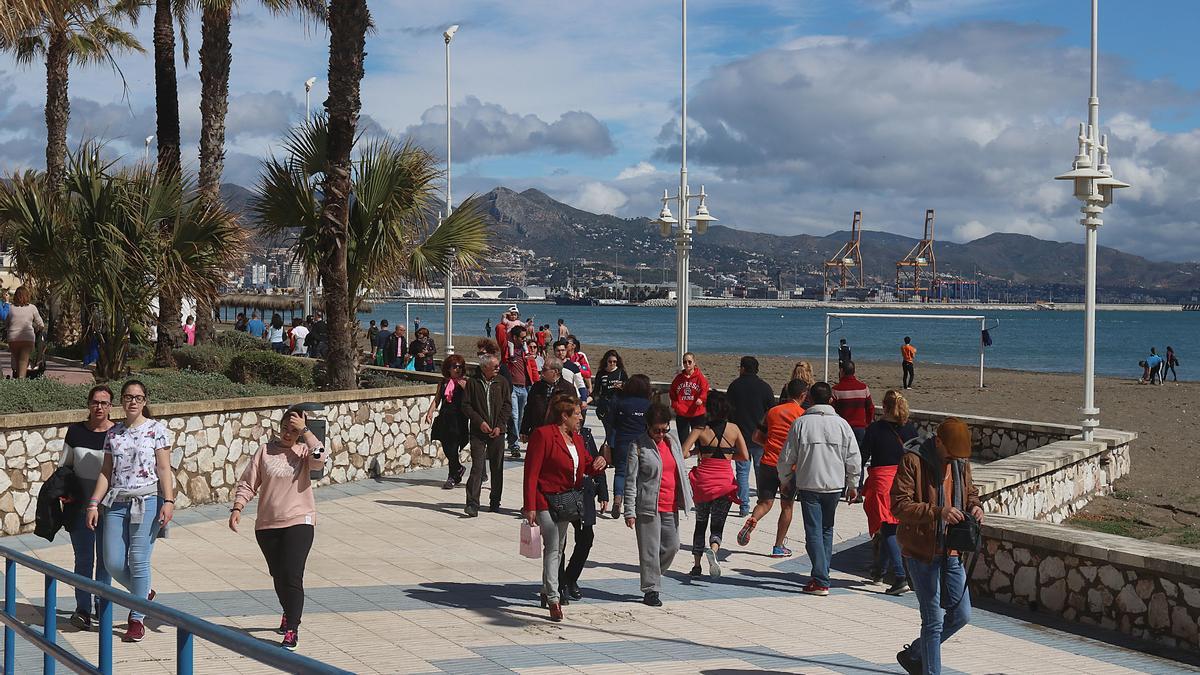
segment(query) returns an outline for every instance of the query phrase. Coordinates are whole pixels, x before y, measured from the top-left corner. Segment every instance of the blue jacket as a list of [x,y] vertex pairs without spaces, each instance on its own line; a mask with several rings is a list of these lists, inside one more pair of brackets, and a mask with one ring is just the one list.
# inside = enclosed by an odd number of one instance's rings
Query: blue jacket
[[623,448],[634,441],[646,432],[645,419],[645,414],[650,405],[650,401],[646,398],[625,396],[618,394],[612,403],[609,417],[614,429],[615,442],[610,443],[614,451]]

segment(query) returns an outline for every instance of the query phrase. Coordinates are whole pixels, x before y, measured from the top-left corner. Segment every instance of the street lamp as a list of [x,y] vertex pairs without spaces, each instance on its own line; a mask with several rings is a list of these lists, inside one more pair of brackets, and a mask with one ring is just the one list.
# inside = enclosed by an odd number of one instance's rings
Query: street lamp
[[[442,32],[445,44],[445,75],[446,109],[446,217],[452,213],[451,170],[451,97],[450,74],[450,44],[459,27],[456,23]],[[452,301],[454,264],[457,252],[455,247],[451,246],[448,251],[448,263],[445,275],[444,291],[445,295],[444,321],[445,327],[445,355],[454,355],[453,334],[453,306]],[[442,223],[439,216],[439,228]]]
[[145,138],[144,143],[144,161],[148,162],[148,158],[150,146],[155,137],[154,135],[150,135]]
[[1092,0],[1091,29],[1091,74],[1087,124],[1080,123],[1077,154],[1070,171],[1054,178],[1073,181],[1073,195],[1082,202],[1080,223],[1085,227],[1086,238],[1085,287],[1085,345],[1084,366],[1083,439],[1092,441],[1094,429],[1099,426],[1099,410],[1095,403],[1094,371],[1097,257],[1097,232],[1102,223],[1103,209],[1113,203],[1113,190],[1131,186],[1114,178],[1108,163],[1108,146],[1107,135],[1099,136],[1099,105],[1097,81],[1098,43],[1098,0]]
[[[688,316],[690,289],[689,275],[691,242],[693,231],[697,234],[704,234],[709,223],[718,220],[709,214],[706,203],[706,194],[703,188],[699,194],[688,193],[687,177],[687,0],[682,0],[681,129],[681,152],[680,185],[677,195],[673,197],[664,189],[663,204],[659,217],[653,223],[660,226],[660,234],[664,237],[669,237],[673,228],[676,233],[677,270],[677,312],[676,361],[678,367],[682,367],[683,356],[688,350]],[[689,203],[693,199],[700,199],[696,215],[688,217]],[[678,206],[679,220],[672,216],[668,203],[675,200]],[[696,223],[695,230],[690,226],[690,222]]]
[[[304,271],[304,294],[303,313],[306,318],[312,314],[312,283],[306,268]],[[317,80],[317,77],[310,77],[304,82],[305,94],[305,123],[307,127],[311,122],[311,91]]]

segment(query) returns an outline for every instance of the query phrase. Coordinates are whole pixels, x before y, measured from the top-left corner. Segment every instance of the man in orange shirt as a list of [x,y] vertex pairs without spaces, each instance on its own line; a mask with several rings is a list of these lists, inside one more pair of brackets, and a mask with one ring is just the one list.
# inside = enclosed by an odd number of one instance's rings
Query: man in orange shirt
[[[794,423],[805,411],[801,404],[807,394],[807,385],[801,380],[792,380],[786,387],[787,400],[769,409],[752,440],[763,447],[762,460],[756,471],[758,501],[752,513],[737,536],[738,545],[746,546],[759,519],[765,516],[772,507],[777,491],[781,491],[777,466],[779,455]],[[789,490],[782,490],[780,515],[778,520],[775,543],[771,555],[774,559],[792,556],[792,551],[783,544],[792,520],[795,494]]]
[[917,350],[911,343],[911,337],[905,336],[903,340],[904,343],[901,348],[902,360],[902,385],[904,389],[909,389],[912,387],[914,375],[914,360]]

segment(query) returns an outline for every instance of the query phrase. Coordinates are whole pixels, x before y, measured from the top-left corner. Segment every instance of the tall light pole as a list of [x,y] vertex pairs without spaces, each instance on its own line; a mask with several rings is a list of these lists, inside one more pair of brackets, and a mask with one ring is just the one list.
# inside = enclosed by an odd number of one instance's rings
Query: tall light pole
[[154,135],[149,135],[151,136],[146,137],[144,143],[144,161],[148,163],[149,159],[149,152],[150,146],[155,137]]
[[1098,0],[1092,0],[1091,15],[1091,56],[1090,95],[1088,101],[1088,123],[1080,125],[1077,154],[1071,171],[1055,179],[1073,181],[1073,195],[1082,202],[1080,223],[1085,227],[1086,238],[1085,285],[1085,325],[1084,392],[1082,429],[1084,440],[1092,441],[1094,429],[1099,426],[1099,409],[1095,403],[1094,371],[1097,253],[1097,232],[1102,223],[1103,209],[1113,203],[1113,191],[1130,185],[1114,178],[1108,163],[1108,148],[1107,135],[1101,135],[1099,129],[1099,105],[1097,81],[1098,41]]
[[[682,0],[681,83],[681,157],[679,193],[673,197],[664,189],[663,204],[658,219],[652,222],[659,225],[662,236],[669,237],[674,226],[676,237],[677,267],[677,312],[676,359],[677,367],[682,367],[683,356],[688,350],[688,314],[690,299],[690,253],[693,230],[688,221],[696,222],[695,234],[704,234],[709,222],[718,220],[708,213],[703,185],[699,194],[688,193],[687,167],[687,0]],[[688,216],[689,201],[696,198],[700,200],[695,216]],[[670,212],[669,205],[671,201],[676,201],[680,216],[677,220]]]
[[[450,47],[452,39],[459,28],[457,24],[446,29],[443,34],[445,46],[446,133],[446,214],[447,218],[452,212],[451,171],[451,93],[450,70]],[[454,263],[456,256],[456,248],[452,246],[448,250],[449,258],[444,282],[445,301],[445,352],[446,356],[454,354],[453,335],[453,303],[452,299]]]
[[[306,318],[312,314],[312,283],[306,268],[304,271],[304,314]],[[311,124],[311,91],[316,82],[317,77],[310,77],[304,82],[305,92],[305,122],[306,126]]]

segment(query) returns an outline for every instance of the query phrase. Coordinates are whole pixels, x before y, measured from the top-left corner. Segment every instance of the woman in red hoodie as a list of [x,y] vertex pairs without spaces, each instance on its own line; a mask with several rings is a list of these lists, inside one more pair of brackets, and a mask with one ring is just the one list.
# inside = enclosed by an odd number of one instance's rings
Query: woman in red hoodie
[[698,367],[693,353],[688,352],[683,355],[683,369],[675,377],[668,392],[676,419],[678,435],[681,440],[687,439],[692,427],[703,425],[706,415],[705,403],[709,392],[709,383]]
[[[543,575],[542,606],[549,608],[551,620],[557,622],[563,619],[561,605],[559,577],[560,563],[564,554],[568,525],[582,516],[584,495],[582,485],[584,475],[603,475],[606,464],[602,455],[591,461],[579,431],[583,418],[579,398],[567,395],[558,395],[551,400],[546,418],[553,421],[537,428],[530,437],[524,467],[523,512],[529,524],[539,526],[543,542]],[[561,511],[551,509],[551,500],[570,505]]]

